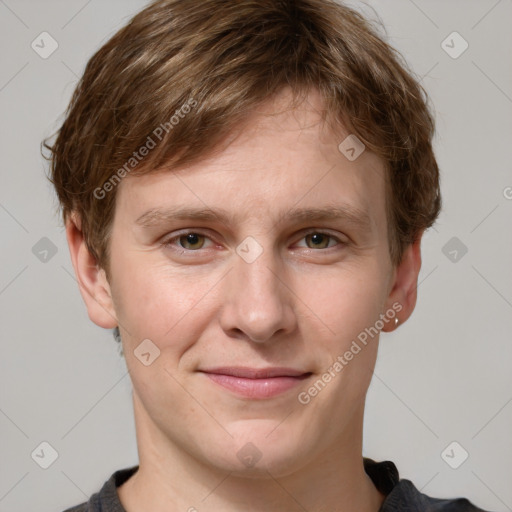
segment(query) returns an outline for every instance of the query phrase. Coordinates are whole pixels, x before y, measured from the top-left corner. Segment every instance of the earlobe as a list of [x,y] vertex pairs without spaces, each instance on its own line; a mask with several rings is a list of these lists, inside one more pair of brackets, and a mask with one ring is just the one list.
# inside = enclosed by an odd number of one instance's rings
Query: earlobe
[[392,331],[405,322],[412,313],[416,305],[417,295],[418,277],[421,266],[421,240],[423,233],[422,231],[415,242],[411,244],[405,249],[401,263],[396,267],[394,278],[389,295],[386,302],[386,311],[394,310],[399,322],[389,322],[382,330],[388,332]]
[[110,286],[106,277],[105,271],[101,269],[87,247],[80,226],[80,220],[77,215],[71,214],[66,223],[66,234],[72,262],[81,294],[87,308],[89,318],[97,325],[106,329],[111,329],[117,326],[118,324],[112,299]]

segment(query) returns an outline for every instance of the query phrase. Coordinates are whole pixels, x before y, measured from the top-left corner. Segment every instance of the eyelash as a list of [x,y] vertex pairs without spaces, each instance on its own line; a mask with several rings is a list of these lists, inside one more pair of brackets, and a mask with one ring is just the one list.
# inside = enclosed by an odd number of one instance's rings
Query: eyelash
[[[206,234],[199,230],[184,230],[170,238],[164,239],[161,243],[162,246],[169,248],[181,255],[187,254],[187,255],[200,252],[203,248],[197,249],[196,250],[173,246],[174,242],[189,234],[196,234],[202,236],[211,241],[214,241]],[[328,237],[329,241],[334,240],[339,243],[333,246],[319,249],[305,247],[305,249],[313,251],[326,251],[335,248],[339,246],[343,247],[348,245],[348,242],[340,240],[339,238],[327,232],[313,229],[304,233],[300,240],[301,240],[312,234],[320,234]]]

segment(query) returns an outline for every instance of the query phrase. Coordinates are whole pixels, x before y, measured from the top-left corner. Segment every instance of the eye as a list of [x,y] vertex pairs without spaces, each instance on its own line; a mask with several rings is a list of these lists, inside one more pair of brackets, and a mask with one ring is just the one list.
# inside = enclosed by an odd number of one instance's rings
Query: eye
[[163,240],[162,243],[164,246],[169,247],[179,252],[183,252],[187,251],[192,252],[205,248],[206,241],[211,240],[204,234],[193,231],[188,231]]
[[[302,239],[306,241],[306,247],[312,249],[326,249],[331,247],[334,245],[346,245],[342,241],[330,234],[318,231],[314,231],[305,235]],[[336,243],[330,243],[332,242],[338,242]]]
[[[196,252],[202,249],[208,249],[208,242],[212,243],[212,240],[205,234],[194,231],[186,231],[177,234],[162,241],[162,245],[171,249],[179,253],[187,253]],[[305,240],[306,246],[298,244],[301,247],[309,249],[328,249],[335,246],[340,246],[340,248],[348,244],[337,237],[329,233],[318,231],[310,231],[301,238],[301,242]]]
[[192,232],[187,234],[182,235],[177,238],[180,244],[180,246],[186,249],[200,249],[203,247],[206,237],[201,234]]

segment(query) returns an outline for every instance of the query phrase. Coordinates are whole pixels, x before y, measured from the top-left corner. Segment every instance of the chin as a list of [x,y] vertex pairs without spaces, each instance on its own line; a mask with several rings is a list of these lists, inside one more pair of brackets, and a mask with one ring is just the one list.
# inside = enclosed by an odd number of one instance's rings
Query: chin
[[210,453],[212,463],[223,470],[228,471],[235,475],[252,478],[268,478],[270,474],[275,477],[284,477],[296,471],[298,467],[305,465],[307,456],[306,439],[297,432],[291,432],[286,422],[271,420],[245,420],[243,425],[239,422],[235,428],[226,427],[233,437],[227,441],[228,445],[221,443],[215,443],[216,448],[220,452],[216,454]]

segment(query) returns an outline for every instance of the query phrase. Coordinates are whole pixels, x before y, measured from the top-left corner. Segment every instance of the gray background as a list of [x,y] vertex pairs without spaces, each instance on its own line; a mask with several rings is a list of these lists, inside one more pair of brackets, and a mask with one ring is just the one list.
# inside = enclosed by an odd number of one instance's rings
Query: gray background
[[[438,131],[435,143],[442,174],[444,209],[436,226],[425,235],[417,308],[411,319],[392,334],[382,334],[379,357],[367,402],[364,454],[379,460],[393,459],[402,474],[428,495],[443,497],[465,496],[484,508],[496,511],[512,510],[512,427],[512,257],[511,217],[512,213],[511,137],[512,133],[512,2],[508,0],[375,0],[359,7],[374,17],[372,6],[384,22],[391,43],[401,51],[424,84],[435,106]],[[139,0],[78,0],[56,1],[0,0],[0,34],[1,176],[0,213],[1,235],[0,299],[2,343],[0,405],[0,512],[58,511],[89,498],[115,470],[138,463],[130,393],[130,380],[111,334],[90,322],[75,279],[62,226],[55,212],[57,205],[39,153],[39,142],[56,129],[78,78],[91,54],[146,2]],[[43,60],[30,46],[43,30],[51,34],[60,46],[51,56]],[[58,452],[58,459],[44,470],[30,456],[44,440]],[[458,58],[452,58],[441,45],[454,30],[470,45]],[[452,52],[462,49],[460,40],[447,40]],[[445,463],[460,464],[463,449],[470,455],[456,470]],[[56,254],[41,252],[49,244],[45,237],[55,245]],[[460,445],[443,452],[454,440]]]

